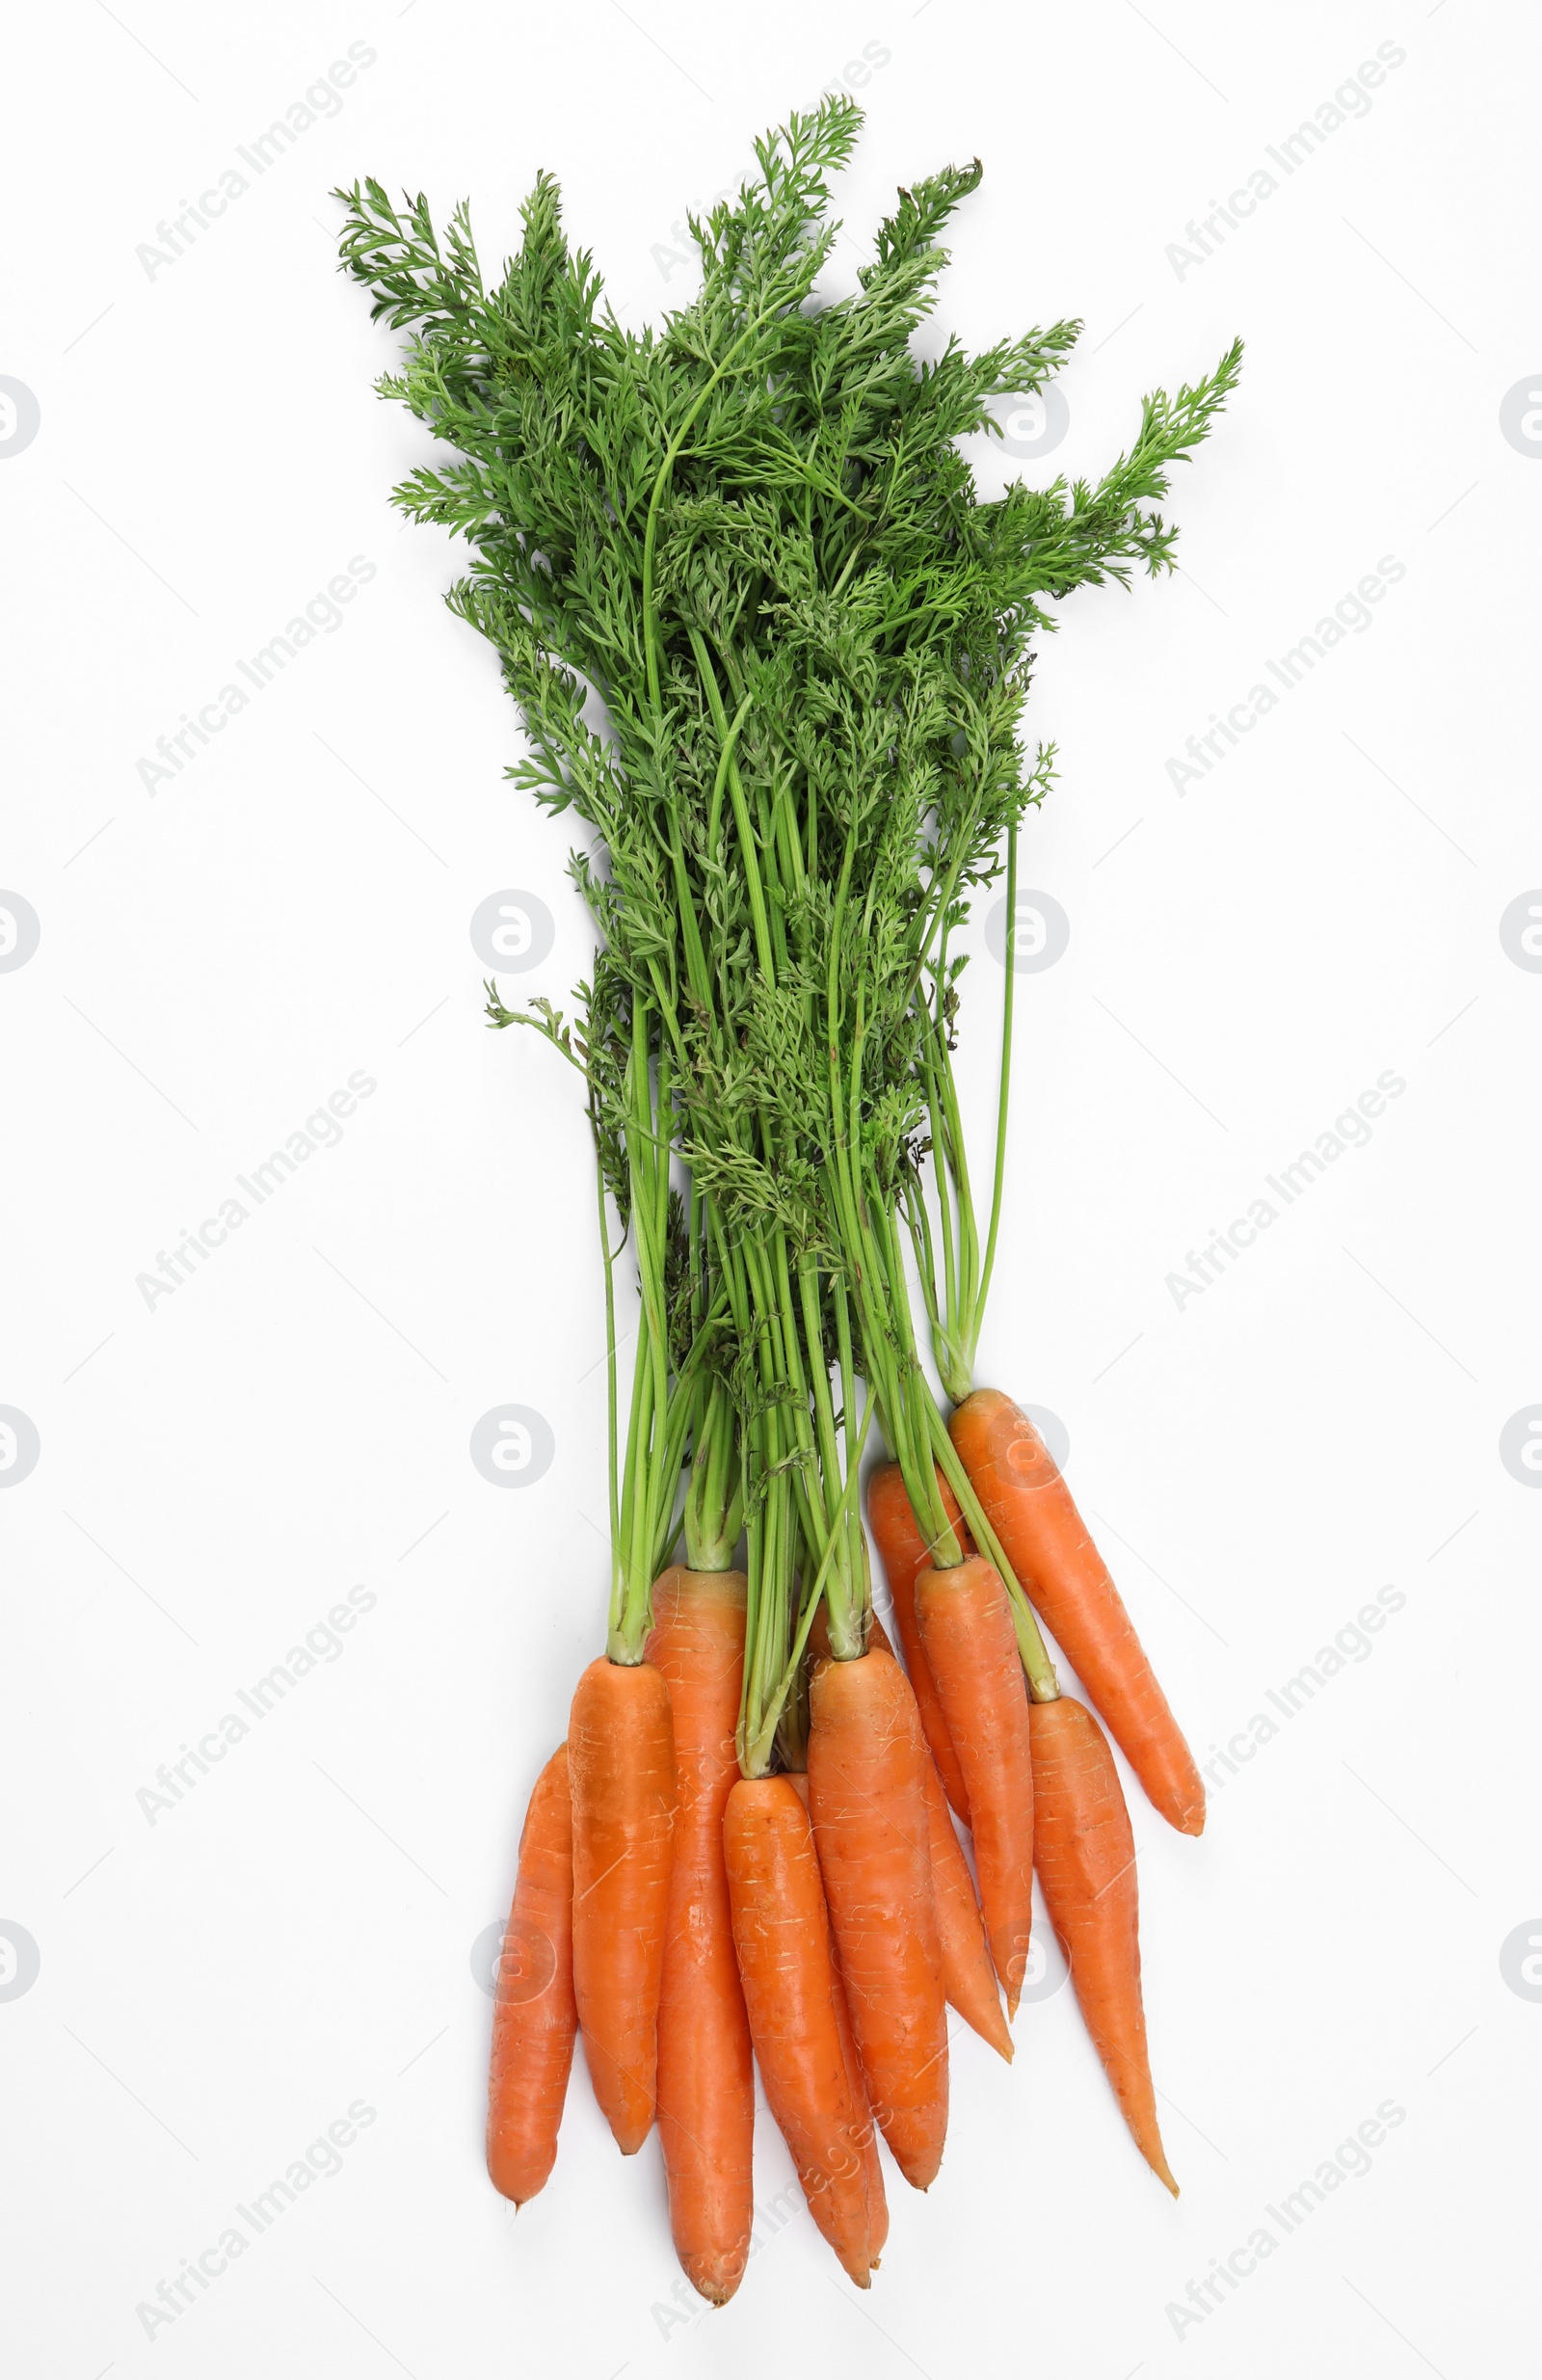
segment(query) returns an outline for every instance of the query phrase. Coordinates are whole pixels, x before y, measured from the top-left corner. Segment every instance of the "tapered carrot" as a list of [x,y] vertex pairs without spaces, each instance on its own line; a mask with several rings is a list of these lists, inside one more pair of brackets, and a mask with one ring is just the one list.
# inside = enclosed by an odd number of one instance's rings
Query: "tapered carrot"
[[[867,1516],[889,1587],[904,1658],[925,1736],[949,1803],[967,1826],[970,1822],[967,1788],[921,1642],[914,1606],[915,1582],[934,1559],[911,1507],[899,1463],[888,1463],[874,1471],[867,1484]],[[973,1550],[952,1492],[939,1471],[937,1479],[943,1505],[967,1555]]]
[[[1014,2044],[1001,2011],[998,1988],[973,1882],[948,1812],[948,1805],[935,1762],[928,1753],[922,1764],[934,1908],[938,1931],[940,1971],[946,1999],[980,2036],[1011,2063]],[[816,1659],[828,1654],[828,1629],[822,1608],[815,1616],[809,1638],[811,1657]],[[892,1655],[892,1647],[876,1614],[870,1616],[868,1645]]]
[[1025,1968],[1031,1924],[1034,1804],[1027,1697],[1006,1590],[996,1568],[976,1556],[954,1567],[924,1570],[916,1583],[917,1622],[969,1793],[980,1900],[994,1962],[1005,1992],[1009,2016],[1016,2013]]
[[735,1781],[729,1795],[723,1833],[733,1936],[755,2048],[770,2107],[786,2142],[814,2221],[858,2287],[868,2287],[871,2260],[867,2188],[859,2120],[843,2064],[834,1990],[829,1922],[809,1817],[792,1778],[783,1776]]
[[567,1749],[563,1745],[545,1766],[532,1794],[519,1842],[517,1884],[499,1962],[494,2001],[487,2139],[488,2171],[496,2188],[518,2206],[541,2190],[552,2171],[577,2026],[572,1962],[572,1825]]
[[901,2171],[917,2189],[927,2189],[940,2165],[945,2136],[948,2096],[947,2045],[922,1778],[925,1745],[909,1682],[890,1654],[871,1648],[856,1660],[818,1662],[811,1682],[808,1775],[814,1837],[869,2104]]
[[[878,2128],[872,2117],[850,2019],[849,2003],[839,1966],[837,1950],[832,1934],[830,1947],[834,2004],[847,2085],[857,2116],[864,2161],[866,2199],[870,2268],[877,2269],[889,2229],[889,2213],[878,2143]],[[790,1772],[790,1780],[808,1809],[808,1780],[806,1772]],[[811,1645],[825,1616],[821,1606],[811,1638]],[[878,1632],[880,1624],[873,1618],[873,1629]]]
[[651,2126],[655,2105],[657,2017],[672,1861],[676,1778],[669,1688],[651,1664],[624,1665],[601,1657],[584,1669],[572,1700],[568,1739],[573,1831],[573,1980],[591,2081],[624,2155],[636,2153]]
[[668,2185],[672,2234],[681,2266],[699,2292],[717,2305],[732,2297],[747,2264],[753,2218],[754,2075],[751,2038],[732,1939],[723,1825],[729,1793],[739,1773],[733,1745],[743,1669],[747,1585],[745,1574],[672,1568],[655,1581],[652,1593],[653,1628],[645,1649],[670,1689],[678,1779],[678,1806],[658,2020],[657,2116]]
[[1000,1391],[980,1388],[964,1399],[949,1422],[950,1434],[977,1497],[1024,1591],[1058,1642],[1104,1723],[1132,1767],[1154,1806],[1179,1831],[1197,1836],[1205,1822],[1205,1791],[1196,1765],[1107,1571],[1053,1458],[1028,1418]]
[[1032,1705],[1030,1717],[1037,1816],[1037,1862],[1050,1916],[1067,1957],[1078,2004],[1136,2144],[1152,2168],[1175,2196],[1179,2193],[1161,2144],[1150,2070],[1141,1992],[1134,1848],[1128,1811],[1110,1748],[1096,1719],[1080,1702],[1064,1695],[1055,1701]]

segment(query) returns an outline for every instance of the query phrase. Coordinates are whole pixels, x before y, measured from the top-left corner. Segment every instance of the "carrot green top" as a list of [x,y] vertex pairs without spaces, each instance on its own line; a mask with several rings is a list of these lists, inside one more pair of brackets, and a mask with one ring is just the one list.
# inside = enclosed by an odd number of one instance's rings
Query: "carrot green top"
[[[1170,567],[1173,533],[1154,506],[1235,383],[1239,348],[1196,386],[1144,399],[1136,440],[1102,478],[981,499],[957,441],[995,427],[994,401],[1044,386],[1080,328],[1065,321],[970,355],[951,336],[933,361],[912,352],[945,259],[938,237],[981,167],[948,168],[902,191],[849,295],[820,292],[836,236],[829,184],[853,148],[861,112],[842,95],[758,143],[758,176],[691,227],[703,265],[701,292],[655,330],[622,328],[587,254],[568,247],[554,181],[542,173],[523,209],[523,242],[494,285],[485,280],[464,203],[439,234],[421,197],[396,209],[376,181],[348,191],[342,259],[410,341],[401,370],[382,380],[454,455],[412,471],[395,493],[404,511],[465,536],[472,564],[447,600],[496,647],[529,746],[509,775],[552,810],[575,809],[593,840],[572,862],[602,937],[575,1029],[541,1001],[528,1016],[584,1068],[604,1187],[632,1232],[643,1302],[625,1473],[613,1499],[612,1655],[640,1658],[652,1564],[673,1538],[680,1459],[691,1445],[687,1552],[714,1560],[742,1513],[751,1575],[741,1759],[752,1775],[767,1763],[792,1655],[799,1573],[805,1629],[817,1581],[837,1659],[862,1652],[868,1588],[856,1484],[864,1386],[930,1537],[949,1542],[932,1466],[957,1467],[916,1347],[900,1249],[919,1136],[947,1119],[951,1082],[936,1056],[955,972],[948,945],[1046,776],[1018,751],[1034,636],[1056,626],[1046,605],[1085,585]],[[671,1150],[689,1173],[687,1201],[670,1191]],[[1044,1653],[1022,1603],[1024,1661]]]

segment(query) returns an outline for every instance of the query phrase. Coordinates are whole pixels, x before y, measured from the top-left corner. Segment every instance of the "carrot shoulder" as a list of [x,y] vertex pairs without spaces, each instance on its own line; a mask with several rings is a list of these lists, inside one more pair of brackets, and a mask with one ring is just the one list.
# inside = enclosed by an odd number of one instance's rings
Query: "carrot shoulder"
[[1030,1709],[1037,1814],[1037,1860],[1050,1916],[1067,1956],[1079,2007],[1134,2140],[1154,2171],[1176,2197],[1178,2190],[1161,2143],[1150,2069],[1141,1992],[1135,1857],[1128,1811],[1110,1748],[1097,1721],[1081,1702],[1065,1696]]
[[521,1833],[516,1889],[499,1963],[494,2000],[487,2141],[488,2171],[496,2188],[518,2206],[541,2190],[552,2171],[577,2026],[572,1965],[572,1826],[567,1748],[555,1752],[536,1782]]
[[654,1622],[646,1652],[670,1688],[678,1781],[678,1805],[658,2019],[657,2117],[668,2185],[672,2234],[682,2268],[701,2294],[719,2305],[732,2296],[747,2265],[753,2218],[754,2072],[750,2030],[733,1945],[724,1845],[724,1818],[731,1787],[739,1774],[733,1747],[743,1667],[747,1584],[743,1572],[697,1572],[675,1566],[658,1578],[651,1594]]
[[[890,1591],[904,1659],[925,1737],[949,1804],[967,1826],[970,1822],[968,1792],[922,1645],[914,1601],[917,1578],[934,1560],[911,1507],[899,1463],[891,1462],[874,1470],[867,1486],[868,1520]],[[938,1488],[949,1520],[967,1554],[973,1550],[951,1490],[938,1471]]]
[[1198,1770],[1113,1583],[1051,1456],[1027,1417],[1000,1391],[980,1389],[968,1396],[950,1418],[950,1434],[976,1494],[1025,1593],[1053,1634],[1156,1810],[1182,1832],[1198,1835],[1205,1822],[1205,1793]]
[[589,1664],[579,1679],[570,1717],[569,1762],[573,1830],[573,1981],[593,2088],[624,2154],[635,2153],[652,2126],[655,2100],[657,2019],[672,1860],[676,1777],[669,1692],[663,1677],[651,1664],[623,1665],[602,1657]]

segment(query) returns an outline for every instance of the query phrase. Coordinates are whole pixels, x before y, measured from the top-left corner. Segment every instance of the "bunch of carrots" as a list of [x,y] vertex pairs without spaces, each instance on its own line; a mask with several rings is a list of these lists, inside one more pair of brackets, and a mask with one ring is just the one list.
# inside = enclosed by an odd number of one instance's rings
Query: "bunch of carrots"
[[[929,361],[913,351],[945,258],[937,236],[981,169],[948,169],[903,191],[851,293],[819,291],[836,234],[829,191],[862,120],[842,96],[758,143],[758,177],[698,223],[703,290],[656,333],[623,330],[543,174],[524,207],[521,249],[489,288],[463,204],[440,235],[421,197],[398,211],[375,181],[347,192],[343,260],[410,344],[383,386],[455,452],[396,490],[406,512],[465,537],[474,559],[448,600],[494,646],[528,741],[511,778],[591,831],[572,864],[599,933],[572,1021],[542,1000],[515,1016],[488,986],[491,1023],[534,1025],[579,1072],[593,1138],[607,1315],[612,1566],[605,1647],[577,1679],[565,1735],[531,1795],[495,1998],[487,2159],[495,2186],[518,2206],[550,2178],[577,2031],[595,2093],[625,2155],[659,2126],[677,2254],[704,2298],[731,2298],[749,2257],[756,2064],[815,2222],[853,2282],[865,2288],[889,2228],[879,2135],[907,2182],[925,2191],[941,2168],[948,2112],[947,2004],[1007,2059],[1027,1961],[1035,1871],[1088,2027],[1137,2147],[1168,2188],[1142,2018],[1133,1843],[1110,1736],[1157,1810],[1185,1834],[1203,1829],[1202,1781],[1065,1479],[1021,1408],[972,1377],[1003,1210],[1015,967],[1009,922],[992,1197],[981,1241],[953,1067],[971,896],[1004,877],[1014,922],[1019,829],[1052,781],[1052,751],[1025,763],[1019,735],[1037,635],[1075,588],[1171,567],[1173,534],[1154,506],[1235,384],[1239,348],[1195,386],[1145,398],[1137,437],[1101,480],[980,497],[957,441],[994,426],[994,401],[1043,388],[1080,329],[1063,322],[970,357],[954,339]],[[630,1242],[640,1308],[625,1416],[618,1373],[617,1262]],[[870,1438],[865,1518],[890,1589],[898,1650],[875,1616],[860,1493]],[[1041,1623],[1078,1677],[1086,1702],[1060,1692]]]

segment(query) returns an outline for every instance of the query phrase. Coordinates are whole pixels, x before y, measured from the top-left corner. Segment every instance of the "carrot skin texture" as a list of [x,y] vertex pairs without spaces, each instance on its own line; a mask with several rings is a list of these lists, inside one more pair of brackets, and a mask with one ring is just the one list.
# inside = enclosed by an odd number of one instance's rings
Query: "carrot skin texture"
[[[1001,2011],[997,1983],[972,1879],[949,1816],[947,1801],[936,1765],[928,1752],[922,1763],[934,1907],[938,1931],[940,1973],[947,2002],[1010,2064],[1014,2051],[1012,2037]],[[822,1607],[810,1629],[810,1649],[814,1658],[828,1655],[828,1627]],[[875,1613],[870,1618],[868,1644],[892,1656],[892,1645]]]
[[914,2187],[925,2190],[939,2170],[945,2137],[948,2095],[947,2037],[930,1870],[929,1834],[922,1779],[925,1745],[909,1682],[891,1655],[872,1648],[856,1660],[817,1663],[811,1681],[808,1774],[813,1833],[869,2104],[901,2171]]
[[552,2170],[577,2028],[572,1960],[572,1858],[567,1747],[562,1746],[545,1765],[533,1790],[520,1838],[517,1883],[495,1987],[487,2138],[487,2166],[494,2186],[518,2206],[540,2192]]
[[842,2061],[825,1898],[808,1813],[792,1778],[740,1778],[730,1791],[723,1828],[734,1940],[752,2034],[768,2102],[788,2148],[814,2221],[855,2285],[868,2287],[871,2260],[867,2188],[859,2120]]
[[1058,1643],[1156,1810],[1180,1832],[1196,1836],[1204,1831],[1205,1788],[1195,1762],[1104,1564],[1052,1457],[1027,1417],[1000,1391],[981,1388],[967,1398],[950,1418],[949,1432],[976,1494],[1026,1595]]
[[743,1670],[747,1584],[743,1572],[694,1572],[676,1566],[665,1572],[652,1588],[654,1625],[645,1652],[669,1686],[678,1780],[678,1802],[657,2034],[657,2118],[668,2184],[672,2233],[680,2264],[697,2291],[716,2305],[728,2303],[744,2276],[753,2223],[754,2072],[750,2031],[733,1943],[724,1844],[724,1819],[729,1794],[739,1772],[733,1744]]
[[[898,1462],[877,1468],[868,1483],[868,1522],[883,1564],[907,1670],[926,1740],[951,1806],[966,1825],[970,1823],[968,1792],[922,1645],[914,1606],[915,1586],[921,1570],[934,1564],[909,1501]],[[952,1492],[939,1470],[936,1477],[944,1507],[967,1555],[974,1551]]]
[[634,2154],[651,2127],[655,2108],[657,2019],[673,1854],[676,1780],[672,1721],[668,1686],[652,1665],[623,1666],[601,1656],[584,1670],[572,1699],[568,1741],[573,1826],[573,1975],[576,2003],[594,2092],[624,2154]]
[[1063,1697],[1030,1708],[1037,1812],[1037,1860],[1050,1916],[1067,1957],[1081,2012],[1132,2135],[1148,2163],[1172,2193],[1178,2195],[1159,2134],[1141,1995],[1137,1888],[1132,1832],[1112,1752],[1096,1718],[1077,1699]]
[[969,1791],[980,1901],[993,1959],[1006,1994],[1009,2017],[1016,2014],[1025,1969],[1031,1925],[1034,1800],[1027,1696],[1006,1590],[996,1568],[977,1556],[948,1570],[926,1569],[917,1583],[917,1611],[923,1641]]

